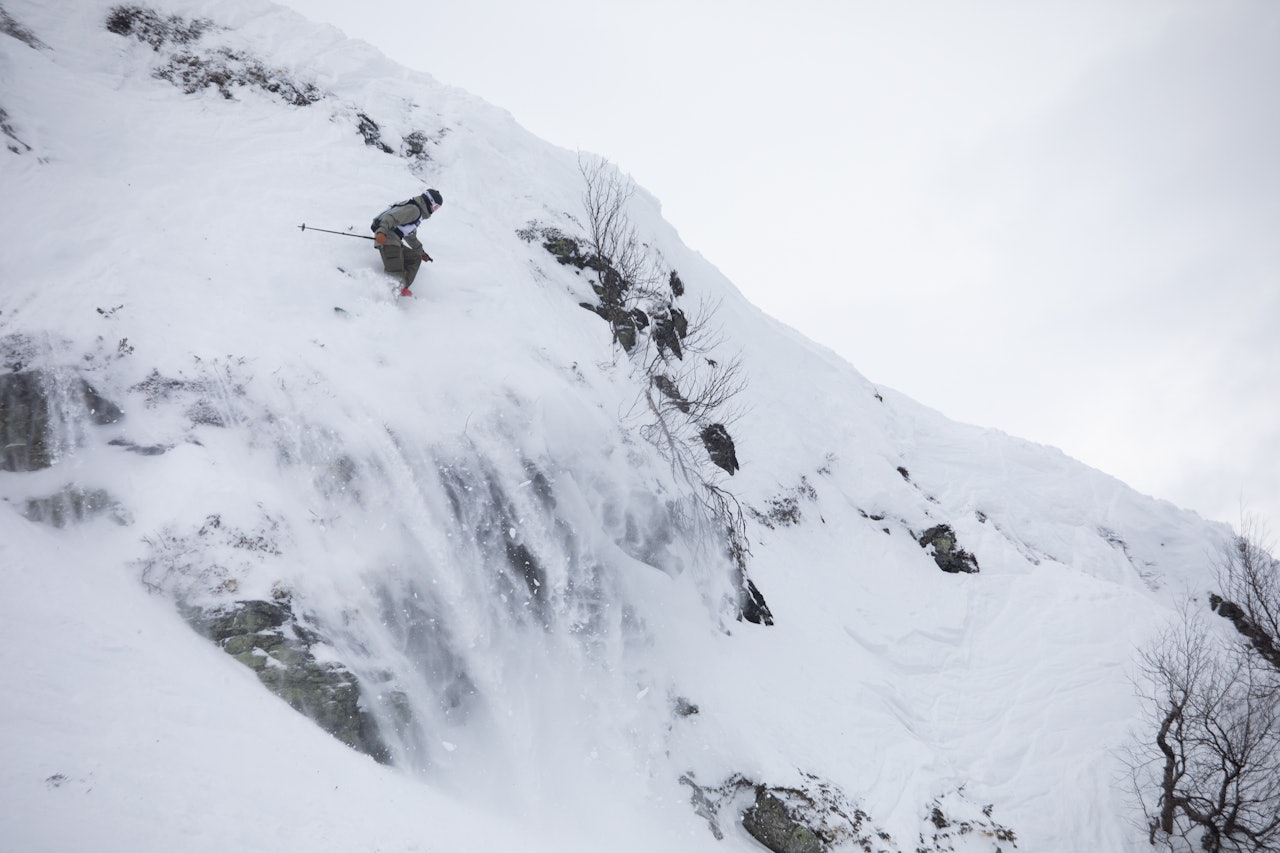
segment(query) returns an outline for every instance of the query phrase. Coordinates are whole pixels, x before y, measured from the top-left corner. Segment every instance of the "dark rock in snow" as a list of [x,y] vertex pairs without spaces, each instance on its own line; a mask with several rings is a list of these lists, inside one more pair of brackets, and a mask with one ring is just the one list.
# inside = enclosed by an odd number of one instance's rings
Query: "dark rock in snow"
[[109,446],[121,447],[133,453],[144,456],[157,456],[162,455],[172,449],[172,445],[139,445],[124,439],[117,438],[108,442]]
[[925,531],[918,540],[922,548],[933,548],[933,558],[939,568],[948,573],[977,573],[979,569],[978,561],[972,554],[958,547],[954,530],[948,525],[938,525]]
[[126,525],[131,523],[132,517],[111,494],[102,489],[89,489],[70,483],[59,492],[46,498],[28,499],[22,512],[29,520],[61,528],[107,514],[116,524]]
[[690,802],[696,814],[703,818],[717,841],[725,838],[724,822],[735,819],[763,847],[775,853],[826,853],[830,851],[865,851],[869,853],[955,853],[960,850],[988,853],[1017,849],[1017,833],[993,819],[993,805],[982,806],[966,799],[962,788],[934,799],[921,813],[924,818],[918,844],[902,845],[839,787],[815,775],[803,773],[796,784],[785,786],[758,782],[737,773],[716,787],[700,785],[689,772],[678,780],[691,789]]
[[732,475],[740,467],[736,455],[736,449],[732,438],[723,424],[716,423],[706,427],[700,432],[700,437],[710,456],[712,462]]
[[1241,606],[1216,594],[1211,594],[1209,598],[1210,608],[1231,622],[1240,634],[1248,639],[1258,654],[1278,669],[1280,669],[1280,647],[1277,643],[1280,638],[1271,636],[1264,627],[1253,621]]
[[774,619],[763,595],[752,581],[744,575],[743,579],[745,582],[740,590],[739,601],[739,610],[741,618],[750,623],[768,626],[774,625]]
[[291,706],[342,742],[382,763],[390,763],[390,753],[379,733],[372,715],[361,706],[359,682],[351,672],[339,664],[317,661],[310,648],[319,641],[316,635],[299,624],[288,601],[244,600],[228,606],[210,609],[184,607],[184,616],[193,627],[219,644],[222,649],[255,672],[262,683]]
[[34,49],[46,49],[47,45],[38,38],[33,32],[11,16],[4,8],[0,6],[0,33],[10,36]]
[[677,409],[687,414],[691,411],[691,404],[681,393],[675,383],[667,375],[657,374],[652,377],[652,384],[666,397],[671,400]]
[[767,789],[762,787],[757,790],[755,802],[743,815],[742,824],[749,834],[767,848],[775,853],[826,853],[827,848],[813,830]]
[[683,360],[682,342],[688,334],[688,321],[686,316],[680,309],[669,308],[656,317],[653,338],[658,347],[659,354],[663,354],[668,350],[678,359]]
[[97,425],[106,425],[118,421],[123,415],[119,407],[99,395],[95,389],[79,376],[68,376],[39,370],[0,374],[0,470],[15,472],[40,470],[52,466],[56,460],[57,448],[56,431],[66,428],[73,421],[83,419]]
[[123,36],[132,36],[149,45],[157,52],[164,46],[173,44],[184,45],[198,40],[204,33],[213,28],[212,20],[204,19],[187,20],[175,15],[163,17],[152,9],[132,4],[123,4],[112,8],[105,22],[106,31]]

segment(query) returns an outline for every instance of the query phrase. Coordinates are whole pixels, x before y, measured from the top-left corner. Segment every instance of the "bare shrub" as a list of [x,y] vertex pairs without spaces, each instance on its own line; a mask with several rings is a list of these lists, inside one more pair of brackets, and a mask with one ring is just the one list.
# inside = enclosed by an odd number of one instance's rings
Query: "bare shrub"
[[746,565],[750,552],[743,511],[736,497],[720,484],[719,468],[731,475],[739,468],[734,443],[725,425],[737,418],[734,402],[745,386],[740,360],[711,357],[723,343],[711,321],[717,306],[703,302],[692,315],[676,304],[687,288],[677,272],[666,267],[658,253],[641,240],[627,210],[635,192],[634,184],[604,159],[579,157],[578,166],[584,182],[583,203],[588,237],[580,242],[552,229],[528,229],[521,237],[543,240],[543,246],[562,262],[597,272],[599,281],[593,286],[601,305],[586,305],[610,322],[616,340],[633,359],[642,380],[636,409],[649,414],[640,431],[670,465],[674,475],[688,484],[698,500],[690,525],[722,543],[732,564],[740,618],[762,624],[772,624],[772,616],[763,597],[746,575]]
[[628,206],[635,193],[634,183],[625,177],[606,159],[579,156],[578,164],[584,183],[583,203],[587,219],[589,248],[612,269],[600,270],[604,288],[620,287],[625,295],[633,299],[657,296],[663,278],[648,249],[640,239],[628,213]]
[[1147,819],[1151,843],[1173,851],[1248,852],[1280,851],[1280,671],[1275,652],[1280,601],[1277,562],[1255,538],[1256,528],[1247,528],[1225,551],[1216,575],[1223,594],[1210,597],[1215,611],[1234,622],[1243,642],[1210,625],[1187,604],[1181,618],[1141,654],[1139,686],[1147,730],[1129,749],[1128,761],[1135,790]]

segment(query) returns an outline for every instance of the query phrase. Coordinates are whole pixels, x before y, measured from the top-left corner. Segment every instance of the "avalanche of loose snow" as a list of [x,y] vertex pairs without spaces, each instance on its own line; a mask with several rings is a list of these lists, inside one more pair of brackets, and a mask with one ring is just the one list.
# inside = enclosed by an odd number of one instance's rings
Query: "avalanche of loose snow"
[[[776,622],[769,627],[735,618],[736,573],[718,529],[691,523],[691,489],[648,438],[644,372],[594,312],[590,272],[557,263],[527,228],[585,233],[579,156],[533,138],[503,112],[262,0],[165,0],[157,19],[212,22],[195,40],[159,46],[106,29],[111,3],[5,0],[0,37],[0,196],[0,345],[8,371],[37,368],[86,380],[125,414],[111,425],[69,425],[52,468],[0,475],[1,848],[26,851],[265,850],[760,850],[730,815],[719,842],[690,803],[691,781],[711,790],[736,777],[785,788],[816,778],[844,793],[905,851],[930,829],[931,802],[986,804],[1024,850],[1144,850],[1118,757],[1138,711],[1129,680],[1135,649],[1164,622],[1179,597],[1204,593],[1210,560],[1229,532],[1039,445],[953,421],[868,381],[837,357],[759,312],[662,220],[658,201],[638,190],[627,211],[647,249],[686,284],[679,304],[714,332],[716,347],[687,357],[739,362],[743,386],[726,421],[742,469],[734,475],[703,465],[743,508],[750,551],[746,568]],[[352,670],[388,736],[389,767],[344,746],[262,687],[250,671],[186,625],[175,602],[202,604],[283,598],[324,637],[316,651]],[[410,299],[397,299],[366,234],[374,213],[432,186],[446,204],[419,232],[430,254]],[[60,528],[26,517],[22,508],[69,485],[109,493],[114,509]],[[259,85],[183,86],[155,73],[181,53],[258,71]],[[944,574],[917,538],[945,523],[980,572]],[[516,553],[537,561],[542,574],[526,589],[496,568]],[[290,103],[274,80],[316,94],[313,104]],[[955,849],[993,850],[991,840],[955,839]],[[887,316],[911,347],[913,319]]]

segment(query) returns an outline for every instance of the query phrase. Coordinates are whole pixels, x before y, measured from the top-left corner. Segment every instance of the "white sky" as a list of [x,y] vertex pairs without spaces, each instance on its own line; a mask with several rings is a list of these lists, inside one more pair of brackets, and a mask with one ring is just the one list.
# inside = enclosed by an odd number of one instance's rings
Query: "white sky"
[[285,5],[376,45],[394,60],[480,95],[550,142],[606,155],[657,197],[687,243],[717,265],[761,308],[843,355],[863,374],[956,418],[1052,445],[1145,491],[1221,520],[1237,523],[1242,505],[1280,531],[1280,144],[1280,3],[1256,2],[864,2],[797,0],[788,4],[694,0],[419,3],[376,8],[337,0],[289,0]]

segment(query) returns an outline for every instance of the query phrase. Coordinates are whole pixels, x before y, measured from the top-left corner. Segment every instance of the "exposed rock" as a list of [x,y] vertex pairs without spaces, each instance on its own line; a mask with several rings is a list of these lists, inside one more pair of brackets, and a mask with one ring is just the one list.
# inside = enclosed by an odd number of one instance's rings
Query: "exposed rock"
[[373,119],[363,113],[357,113],[358,123],[357,129],[367,146],[374,147],[386,153],[394,153],[392,148],[381,139],[381,128]]
[[158,51],[167,44],[188,44],[197,40],[206,32],[213,28],[213,22],[207,19],[186,20],[176,15],[165,18],[153,10],[134,4],[123,4],[112,8],[104,25],[108,31],[118,35],[127,36],[131,35]]
[[961,851],[990,851],[1001,853],[1017,849],[1016,833],[993,818],[994,805],[980,806],[968,800],[962,788],[934,800],[929,806],[924,828],[919,837],[916,853],[957,853]]
[[421,163],[431,159],[427,146],[433,142],[424,131],[415,130],[404,136],[402,140],[401,154],[407,159],[415,160]]
[[540,226],[532,223],[524,229],[517,231],[518,235],[530,242],[539,239],[543,248],[555,257],[560,264],[574,267],[579,270],[587,269],[602,270],[606,265],[595,253],[590,251],[582,240],[565,234],[557,228]]
[[739,597],[739,612],[742,619],[753,624],[769,626],[774,625],[774,619],[764,597],[752,580],[743,574]]
[[678,781],[692,790],[691,802],[696,814],[704,818],[716,839],[724,839],[722,820],[732,815],[757,842],[775,853],[826,853],[830,851],[858,851],[864,853],[1001,853],[1017,849],[1015,832],[992,818],[994,805],[981,806],[968,800],[962,788],[934,799],[923,809],[918,843],[905,847],[835,785],[804,773],[796,787],[761,784],[737,774],[718,787],[704,787],[695,781],[692,774],[686,774]]
[[[650,319],[647,313],[636,305],[635,283],[614,266],[611,259],[601,256],[583,239],[571,236],[554,227],[541,225],[535,221],[515,233],[528,242],[538,241],[560,264],[597,273],[597,281],[591,284],[592,289],[599,298],[599,303],[579,302],[580,306],[595,313],[609,323],[615,339],[629,354],[636,346],[642,332],[650,326]],[[680,355],[680,343],[687,329],[687,321],[681,312],[675,310],[676,317],[671,316],[669,303],[655,326],[654,338],[659,344],[660,352],[670,349]],[[683,290],[683,284],[675,275],[672,286]]]
[[774,853],[825,853],[828,849],[814,831],[803,823],[801,818],[792,813],[791,809],[767,789],[761,786],[758,790],[754,804],[743,813],[742,825],[751,836]]
[[672,379],[664,374],[655,374],[652,378],[652,382],[664,396],[671,400],[677,409],[687,414],[691,411],[691,404],[682,394]]
[[678,359],[683,360],[682,342],[688,334],[688,321],[686,315],[679,309],[672,307],[668,308],[656,316],[652,340],[657,344],[660,356],[669,350]]
[[155,456],[162,455],[172,449],[172,445],[139,445],[125,439],[117,438],[108,442],[109,446],[121,447],[133,453],[144,456]]
[[0,6],[0,34],[8,35],[36,49],[46,49],[47,47],[34,33],[11,16],[4,8]]
[[7,149],[16,154],[22,154],[32,151],[32,146],[19,138],[17,129],[11,121],[9,115],[6,110],[0,107],[0,133],[10,141],[6,145]]
[[284,604],[258,600],[237,601],[234,606],[207,611],[198,610],[186,613],[188,620],[202,633],[221,645],[233,637],[256,634],[281,627],[292,620],[292,609]]
[[979,569],[978,561],[972,554],[958,547],[954,530],[948,525],[938,525],[925,531],[917,540],[922,548],[932,548],[934,561],[945,573],[977,573]]
[[48,403],[37,372],[25,372],[0,375],[0,452],[0,468],[10,472],[31,471],[46,468],[52,464],[48,442],[48,426],[49,418]]
[[634,349],[638,341],[638,334],[649,325],[648,315],[639,308],[628,310],[624,307],[616,305],[603,304],[592,309],[599,315],[606,319],[609,323],[615,339],[623,348],[628,353]]
[[1280,638],[1270,636],[1264,628],[1249,618],[1244,609],[1237,604],[1216,594],[1211,594],[1209,598],[1210,607],[1223,617],[1232,622],[1238,632],[1249,640],[1252,646],[1262,658],[1268,661],[1271,665],[1280,671],[1280,647],[1277,643]]
[[716,423],[703,428],[700,433],[700,437],[710,456],[712,462],[732,475],[740,467],[736,455],[736,449],[732,438],[723,424]]
[[57,449],[54,431],[71,421],[83,418],[99,426],[117,422],[124,415],[119,407],[100,396],[92,386],[76,375],[70,378],[40,370],[0,374],[0,470],[18,472],[39,470],[50,467],[56,460]]
[[[237,89],[251,88],[266,92],[294,106],[307,106],[320,100],[326,95],[312,83],[294,81],[286,70],[270,67],[245,52],[224,47],[207,49],[198,54],[190,48],[216,27],[210,19],[185,19],[175,15],[164,17],[149,8],[130,4],[113,7],[105,22],[106,31],[126,37],[131,36],[151,46],[156,53],[175,47],[183,48],[172,53],[165,64],[155,69],[154,76],[166,80],[183,89],[185,94],[193,94],[207,88],[215,88],[225,99],[233,99]],[[361,132],[365,133],[365,116],[361,116]],[[391,149],[381,144],[382,149],[390,153]]]
[[132,517],[122,505],[106,491],[101,489],[89,489],[71,483],[55,494],[45,498],[27,499],[22,513],[30,520],[60,528],[107,514],[116,524],[125,525],[132,523]]
[[724,834],[719,825],[718,817],[719,805],[717,801],[695,781],[691,774],[685,774],[680,777],[679,782],[690,787],[692,792],[690,799],[695,813],[707,821],[709,828],[716,840],[723,840]]
[[775,853],[825,853],[830,850],[857,850],[872,853],[902,853],[890,835],[877,827],[870,817],[836,787],[809,774],[804,774],[798,787],[766,785],[735,775],[716,788],[705,788],[696,783],[690,773],[679,780],[693,790],[691,801],[697,814],[705,818],[716,838],[723,838],[722,820],[731,814],[758,843]]
[[[238,89],[256,89],[274,96],[291,105],[308,106],[322,99],[325,95],[314,84],[295,81],[282,69],[268,67],[250,55],[223,47],[198,54],[187,51],[174,53],[166,64],[156,69],[153,76],[166,80],[182,89],[185,94],[194,94],[206,88],[215,88],[224,99],[233,100]],[[390,147],[380,144],[380,149],[392,154]],[[361,132],[366,132],[362,121]]]
[[182,612],[192,626],[216,642],[222,649],[255,672],[262,683],[296,710],[308,717],[339,740],[383,763],[389,763],[390,755],[371,714],[361,706],[359,683],[355,676],[340,664],[317,661],[310,649],[320,640],[314,633],[299,625],[288,601],[245,600],[228,606],[211,609],[185,607]]

